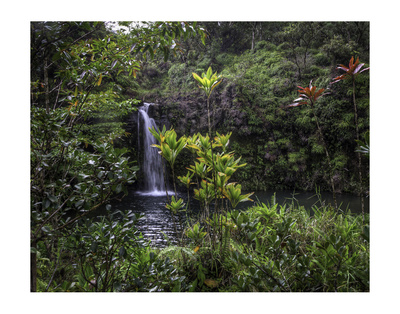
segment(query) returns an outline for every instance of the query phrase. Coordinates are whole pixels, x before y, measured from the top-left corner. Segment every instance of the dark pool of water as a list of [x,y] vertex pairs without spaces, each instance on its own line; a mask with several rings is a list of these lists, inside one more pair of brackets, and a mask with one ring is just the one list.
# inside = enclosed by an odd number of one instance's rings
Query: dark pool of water
[[[159,193],[143,193],[131,191],[121,202],[117,201],[112,203],[112,210],[117,210],[124,211],[131,210],[136,213],[141,213],[144,217],[138,222],[138,227],[146,239],[151,240],[152,245],[163,246],[168,245],[168,243],[176,243],[176,235],[170,211],[165,207],[166,201],[166,197],[165,192]],[[281,205],[285,204],[289,205],[293,203],[301,205],[312,212],[312,207],[329,204],[333,204],[333,198],[331,193],[325,192],[320,193],[320,198],[314,192],[303,192],[281,191],[276,192],[270,191],[265,192],[256,192],[251,198],[256,202],[243,202],[238,205],[238,209],[244,209],[252,205],[257,202],[268,204],[272,204],[272,198],[275,197],[277,203]],[[347,194],[339,194],[337,197],[338,204],[342,210],[350,210],[354,213],[361,213],[361,199],[355,195]],[[190,211],[181,216],[184,221],[186,216],[196,217],[199,213],[199,202],[191,197],[190,204]],[[369,214],[369,198],[364,198],[365,212]],[[178,196],[184,199],[187,204],[187,194],[178,192]],[[98,210],[98,215],[104,214],[105,210]]]

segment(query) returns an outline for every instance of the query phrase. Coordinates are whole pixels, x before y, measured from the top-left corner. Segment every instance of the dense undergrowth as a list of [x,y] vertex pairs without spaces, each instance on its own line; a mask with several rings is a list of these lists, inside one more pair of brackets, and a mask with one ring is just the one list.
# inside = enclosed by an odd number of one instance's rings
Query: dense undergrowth
[[[281,291],[304,292],[308,291],[321,292],[344,292],[369,291],[369,215],[363,225],[361,216],[334,210],[329,206],[307,209],[294,202],[288,206],[281,206],[272,200],[271,204],[257,204],[244,211],[232,211],[220,226],[212,226],[210,233],[205,232],[206,226],[196,223],[186,226],[183,246],[172,245],[162,249],[154,247],[139,234],[135,226],[139,217],[129,213],[110,213],[96,222],[90,221],[82,222],[60,241],[55,260],[49,261],[45,246],[39,247],[38,265],[40,270],[38,278],[38,291],[163,291],[244,292]],[[209,236],[215,236],[222,232],[224,241],[211,244]]]

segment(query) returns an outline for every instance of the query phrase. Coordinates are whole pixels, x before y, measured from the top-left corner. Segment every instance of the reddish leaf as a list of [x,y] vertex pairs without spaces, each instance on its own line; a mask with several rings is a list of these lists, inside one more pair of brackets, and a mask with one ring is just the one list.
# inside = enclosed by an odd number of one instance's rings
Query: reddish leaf
[[349,68],[341,64],[336,68],[343,71],[347,72],[333,79],[333,83],[332,81],[331,84],[338,82],[338,81],[354,77],[358,74],[368,69],[370,69],[369,68],[361,70],[361,68],[366,64],[362,63],[359,63],[359,57],[357,57],[357,59],[354,63],[354,57],[352,56],[349,63]]
[[330,83],[332,84],[340,81],[347,78],[346,74],[344,74],[342,75],[337,77],[333,79],[334,81]]
[[296,86],[300,89],[298,90],[300,98],[296,99],[292,104],[285,106],[288,107],[294,107],[305,104],[308,104],[308,101],[311,101],[311,105],[321,96],[326,94],[322,94],[325,90],[326,89],[322,88],[317,91],[317,87],[316,86],[312,86],[312,79],[309,84],[309,87],[305,88],[298,86]]
[[314,98],[314,100],[317,100],[321,94],[321,93],[325,91],[325,89],[323,88],[319,90],[315,93]]
[[310,96],[314,95],[316,88],[316,86],[312,86],[314,87],[311,87],[310,94]]
[[352,59],[351,57],[349,64],[349,68],[350,70],[353,66],[354,58],[352,55]]
[[343,70],[347,72],[347,71],[350,69],[342,65],[341,65],[338,67],[336,68],[339,69]]

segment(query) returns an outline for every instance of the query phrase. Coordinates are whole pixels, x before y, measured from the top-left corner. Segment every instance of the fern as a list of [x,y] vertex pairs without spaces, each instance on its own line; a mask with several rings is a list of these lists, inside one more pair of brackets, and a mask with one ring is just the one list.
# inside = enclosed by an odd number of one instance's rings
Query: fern
[[225,227],[224,229],[224,233],[222,241],[222,245],[221,247],[220,254],[223,262],[227,256],[228,258],[230,243],[230,232],[229,228]]

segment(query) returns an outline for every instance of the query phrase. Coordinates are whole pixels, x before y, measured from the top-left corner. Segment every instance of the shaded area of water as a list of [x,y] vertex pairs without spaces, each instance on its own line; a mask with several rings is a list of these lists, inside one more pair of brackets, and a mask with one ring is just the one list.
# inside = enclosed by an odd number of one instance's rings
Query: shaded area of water
[[[258,200],[263,203],[267,204],[267,202],[271,203],[271,198],[275,195],[277,203],[281,205],[287,204],[289,205],[293,203],[305,207],[306,210],[312,210],[313,205],[318,207],[331,204],[334,207],[334,202],[332,193],[328,192],[323,192],[319,193],[319,197],[315,192],[307,192],[279,191],[277,192],[269,191],[263,192],[256,192],[251,199]],[[362,213],[361,202],[361,198],[352,194],[337,194],[336,196],[338,205],[341,210],[345,211],[349,209],[353,213]],[[364,209],[366,213],[369,213],[369,198],[364,197]]]
[[[177,242],[176,234],[174,228],[174,224],[170,212],[165,206],[167,199],[165,193],[130,191],[129,195],[120,202],[116,201],[111,204],[113,209],[123,211],[132,210],[133,212],[142,214],[143,218],[138,222],[138,227],[143,236],[151,241],[153,245],[162,247],[168,245],[168,242],[173,243]],[[292,204],[304,206],[306,210],[312,211],[312,207],[333,204],[333,198],[331,193],[326,192],[320,193],[320,199],[314,192],[302,192],[296,193],[289,191],[280,191],[276,192],[270,191],[265,192],[257,192],[251,197],[255,202],[244,202],[239,204],[237,208],[242,210],[254,205],[258,202],[268,204],[272,203],[271,199],[275,196],[276,202],[280,205],[287,204],[287,207]],[[343,211],[349,210],[353,213],[361,213],[361,201],[359,197],[349,194],[338,194],[337,199],[338,203]],[[200,212],[200,206],[199,202],[191,197],[190,204],[190,212],[184,213],[181,217],[184,222],[187,217],[196,218]],[[369,213],[369,198],[364,198],[365,212]],[[187,193],[178,193],[178,197],[182,198],[187,204]],[[103,211],[98,211],[98,215],[102,215]],[[168,192],[170,197],[172,192]]]

